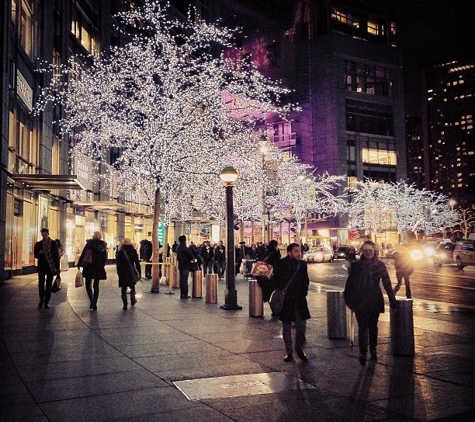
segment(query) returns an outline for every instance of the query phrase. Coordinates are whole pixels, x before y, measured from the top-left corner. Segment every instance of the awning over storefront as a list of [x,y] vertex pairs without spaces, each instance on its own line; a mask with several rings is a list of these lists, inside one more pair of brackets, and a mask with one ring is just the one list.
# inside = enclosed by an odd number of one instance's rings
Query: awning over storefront
[[109,212],[114,212],[121,211],[125,210],[125,205],[114,201],[76,201],[71,204],[72,207],[83,208],[94,211]]
[[25,185],[26,187],[36,191],[49,191],[57,189],[60,190],[85,190],[85,188],[78,179],[78,176],[74,175],[58,175],[36,174],[14,174],[10,176],[12,179]]

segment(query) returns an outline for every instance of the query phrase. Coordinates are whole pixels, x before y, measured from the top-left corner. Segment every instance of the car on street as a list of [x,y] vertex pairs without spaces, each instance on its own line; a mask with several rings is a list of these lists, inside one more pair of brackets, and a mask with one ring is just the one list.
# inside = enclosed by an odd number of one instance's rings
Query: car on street
[[303,260],[309,263],[316,262],[330,262],[333,260],[333,256],[332,252],[328,247],[322,246],[318,246],[316,247],[311,247],[308,251],[303,254]]
[[463,269],[466,265],[475,265],[475,240],[466,240],[462,241],[456,242],[455,247],[453,253],[453,260],[456,264],[459,269]]
[[346,254],[350,246],[339,246],[333,253],[333,258],[334,260],[338,259],[342,259],[345,260],[346,258]]
[[435,254],[433,256],[435,267],[439,267],[444,264],[453,264],[454,260],[453,259],[453,252],[455,248],[455,244],[448,242],[442,243],[437,246]]

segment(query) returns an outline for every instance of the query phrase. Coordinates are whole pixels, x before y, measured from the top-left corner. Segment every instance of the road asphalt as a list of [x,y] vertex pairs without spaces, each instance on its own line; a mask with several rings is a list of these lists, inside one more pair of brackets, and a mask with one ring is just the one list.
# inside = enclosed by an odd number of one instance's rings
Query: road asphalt
[[236,282],[239,310],[225,310],[219,306],[224,304],[225,280],[218,282],[217,303],[207,303],[204,282],[201,297],[181,299],[178,290],[161,284],[159,293],[150,293],[150,280],[138,283],[137,306],[123,311],[115,266],[107,266],[108,280],[100,282],[100,294],[97,311],[91,311],[84,288],[74,288],[75,269],[63,273],[62,290],[52,296],[49,309],[38,309],[37,274],[19,276],[0,282],[0,420],[77,422],[116,421],[187,421],[191,422],[258,421],[387,421],[396,422],[415,421],[462,422],[475,420],[475,329],[473,313],[443,304],[424,303],[414,299],[414,356],[392,355],[389,307],[379,320],[378,361],[370,361],[363,367],[359,364],[357,344],[352,350],[349,338],[330,339],[327,318],[328,285],[312,283],[308,298],[312,318],[308,322],[306,352],[310,361],[283,362],[284,352],[280,320],[271,317],[268,304],[264,304],[263,316],[249,316],[249,280],[239,275]]

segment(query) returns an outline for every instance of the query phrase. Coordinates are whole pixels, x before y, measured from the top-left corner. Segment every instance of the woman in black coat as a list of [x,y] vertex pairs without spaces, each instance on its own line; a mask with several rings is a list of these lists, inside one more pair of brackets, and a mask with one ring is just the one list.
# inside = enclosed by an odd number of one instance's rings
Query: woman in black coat
[[[261,260],[274,267],[274,266],[281,258],[280,252],[278,248],[278,244],[276,240],[271,240],[267,247],[266,252]],[[261,277],[256,277],[256,279],[263,292],[263,301],[266,302],[269,300],[271,294],[274,289],[274,282],[273,278],[269,279]]]
[[134,307],[137,301],[135,295],[135,285],[141,276],[141,269],[138,254],[130,239],[128,238],[124,238],[121,246],[117,254],[116,260],[117,272],[119,279],[119,286],[121,289],[121,295],[123,303],[123,310],[127,310],[128,303],[127,302],[127,288],[130,288],[130,294],[131,306]]
[[[105,265],[107,260],[107,246],[106,242],[102,241],[102,232],[96,231],[91,239],[88,239],[79,259],[77,267],[83,267],[83,276],[85,279],[85,286],[90,302],[90,309],[97,310],[97,304],[99,293],[99,281],[107,278],[105,269]],[[92,280],[94,280],[93,289],[91,288]]]
[[376,350],[378,334],[378,322],[380,313],[385,313],[384,300],[380,285],[381,281],[390,301],[392,307],[396,305],[396,300],[393,292],[389,275],[385,264],[377,257],[375,243],[371,241],[365,241],[362,246],[362,255],[360,259],[352,264],[348,278],[345,287],[344,298],[347,305],[355,314],[358,325],[358,338],[360,354],[360,361],[361,365],[365,365],[369,338],[369,346],[372,360],[377,360],[377,355]]

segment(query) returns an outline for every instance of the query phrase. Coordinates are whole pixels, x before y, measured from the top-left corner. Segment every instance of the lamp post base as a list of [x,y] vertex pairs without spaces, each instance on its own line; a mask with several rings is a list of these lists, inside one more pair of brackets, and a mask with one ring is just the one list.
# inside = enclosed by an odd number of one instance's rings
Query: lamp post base
[[237,291],[235,290],[230,290],[226,289],[225,292],[225,304],[219,307],[222,309],[227,310],[242,310],[242,307],[237,304]]

